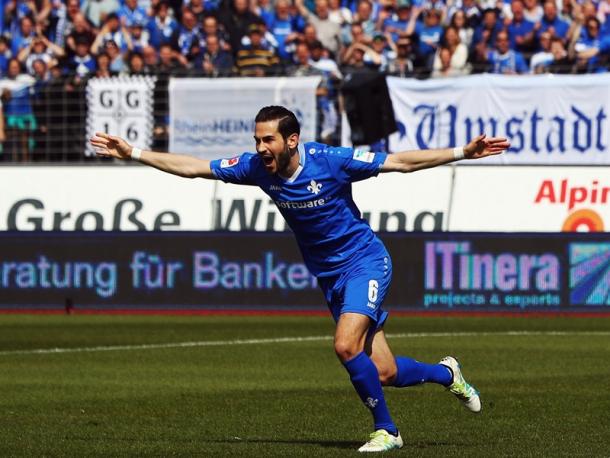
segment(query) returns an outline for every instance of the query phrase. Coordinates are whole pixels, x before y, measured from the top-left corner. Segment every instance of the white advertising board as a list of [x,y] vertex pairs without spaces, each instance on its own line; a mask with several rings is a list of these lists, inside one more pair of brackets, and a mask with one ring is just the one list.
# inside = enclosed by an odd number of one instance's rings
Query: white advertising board
[[[234,230],[281,231],[286,229],[284,220],[270,199],[257,187],[231,185],[212,180],[180,178],[141,166],[41,167],[0,167],[0,230],[195,230]],[[513,232],[610,231],[610,175],[603,167],[514,167],[504,166],[450,167],[446,166],[409,174],[383,174],[353,185],[354,200],[374,230],[401,231],[468,231]],[[455,170],[455,179],[452,196],[452,174]]]
[[186,153],[209,159],[213,159],[237,155],[254,149],[254,117],[261,107],[271,105],[282,105],[293,111],[301,124],[301,138],[308,142],[315,139],[317,114],[316,107],[316,89],[320,81],[320,77],[296,77],[292,78],[171,78],[169,85],[170,117],[169,134],[170,138],[169,151]]
[[605,167],[459,167],[455,185],[454,203],[448,228],[455,231],[521,231],[544,232],[575,231],[610,231],[610,174]]
[[[19,230],[95,230],[228,230],[286,230],[285,222],[276,207],[258,187],[226,184],[218,181],[198,179],[190,180],[163,173],[153,169],[137,166],[117,167],[100,166],[96,167],[0,167],[0,187],[3,197],[0,201],[0,230],[14,229]],[[386,174],[354,184],[353,191],[356,202],[374,230],[442,230],[446,224],[447,208],[450,192],[450,168],[444,167],[409,175]],[[26,174],[29,183],[24,186]]]
[[211,201],[216,182],[201,179],[191,180],[172,176],[150,168],[134,166],[119,166],[61,167],[2,167],[0,171],[0,230],[152,230],[156,229],[173,230],[209,230]]
[[570,165],[589,165],[610,164],[610,74],[594,74],[573,76],[565,75],[538,75],[514,77],[502,75],[474,75],[463,78],[452,78],[422,81],[410,79],[388,77],[388,83],[399,131],[390,137],[390,151],[398,151],[463,145],[481,132],[491,136],[506,136],[511,142],[511,147],[505,154],[485,160],[486,164],[532,165],[537,164]]

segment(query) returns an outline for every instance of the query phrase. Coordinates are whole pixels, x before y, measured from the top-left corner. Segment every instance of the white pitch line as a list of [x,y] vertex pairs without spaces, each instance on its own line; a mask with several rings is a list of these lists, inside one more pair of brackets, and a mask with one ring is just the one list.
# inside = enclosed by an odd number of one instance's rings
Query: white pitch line
[[[54,354],[88,352],[123,351],[161,349],[220,346],[245,345],[252,345],[276,343],[290,343],[324,341],[332,340],[333,336],[306,336],[304,337],[288,337],[257,339],[242,339],[218,341],[204,341],[182,342],[151,344],[125,345],[98,346],[92,347],[58,348],[19,350],[10,350],[0,351],[0,356],[38,354]],[[441,332],[385,334],[389,339],[410,338],[446,337],[472,337],[495,336],[610,336],[610,331],[505,331],[501,332]]]

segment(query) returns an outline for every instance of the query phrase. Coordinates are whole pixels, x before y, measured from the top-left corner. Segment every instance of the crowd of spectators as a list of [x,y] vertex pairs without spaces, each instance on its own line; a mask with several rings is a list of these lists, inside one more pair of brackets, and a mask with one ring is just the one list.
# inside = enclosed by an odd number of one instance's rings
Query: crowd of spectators
[[[332,137],[337,123],[335,100],[338,86],[344,75],[355,72],[381,72],[402,77],[437,78],[485,72],[509,74],[540,73],[594,73],[607,71],[610,48],[610,0],[217,0],[0,0],[0,89],[3,108],[0,129],[0,140],[10,151],[31,150],[34,142],[69,152],[71,132],[51,136],[48,131],[55,127],[47,119],[60,117],[69,126],[83,118],[82,86],[89,77],[98,76],[155,74],[158,78],[158,91],[164,91],[168,75],[223,76],[321,75],[323,81],[317,93],[323,117],[321,139]],[[160,101],[156,109],[162,116],[166,109]],[[61,98],[62,110],[52,108]]]

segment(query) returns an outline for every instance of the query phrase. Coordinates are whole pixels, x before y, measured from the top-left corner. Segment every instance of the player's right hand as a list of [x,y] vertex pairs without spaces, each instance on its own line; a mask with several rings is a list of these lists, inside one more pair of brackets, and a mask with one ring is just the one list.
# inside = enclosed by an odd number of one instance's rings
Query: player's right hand
[[101,132],[96,132],[94,137],[90,139],[90,144],[96,148],[96,154],[99,156],[108,157],[112,157],[124,160],[130,159],[131,156],[132,146],[120,137],[111,135]]

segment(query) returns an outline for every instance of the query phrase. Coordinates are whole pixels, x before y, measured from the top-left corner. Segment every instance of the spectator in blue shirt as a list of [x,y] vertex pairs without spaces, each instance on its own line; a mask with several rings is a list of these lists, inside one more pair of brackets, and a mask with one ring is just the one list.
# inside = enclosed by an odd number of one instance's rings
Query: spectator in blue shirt
[[587,73],[598,73],[605,72],[606,70],[601,61],[598,53],[589,57],[585,57],[583,51],[600,48],[601,37],[600,32],[601,25],[599,21],[596,17],[589,17],[585,22],[584,27],[581,28],[578,40],[573,49],[580,55],[578,62],[580,69]]
[[189,54],[192,46],[199,43],[201,36],[195,15],[190,10],[183,10],[181,25],[178,35],[178,50],[184,55]]
[[496,41],[496,50],[489,51],[487,58],[491,66],[491,72],[501,74],[519,74],[528,73],[529,69],[525,60],[520,52],[510,49],[510,42],[508,32],[502,31],[497,34]]
[[28,46],[33,38],[36,36],[33,20],[28,16],[23,16],[19,22],[19,27],[17,31],[12,35],[11,45],[11,49],[13,56],[17,56],[21,50]]
[[502,25],[498,19],[498,12],[494,9],[486,9],[483,13],[481,24],[476,28],[473,35],[472,44],[473,48],[481,47],[490,49],[495,47],[496,43],[496,37],[498,33],[502,29]]
[[522,0],[512,0],[511,7],[512,19],[508,24],[507,28],[509,36],[511,48],[523,53],[530,53],[534,51],[535,39],[535,23],[527,20],[524,15],[524,5]]
[[82,78],[96,71],[96,61],[90,52],[90,44],[85,38],[79,38],[75,44],[75,54],[67,60],[67,69],[70,73],[74,73]]
[[149,33],[151,43],[158,51],[162,45],[167,44],[174,45],[177,41],[179,26],[177,22],[170,13],[169,5],[166,1],[162,1],[154,7],[155,14],[148,22],[147,28]]
[[221,76],[229,76],[232,72],[234,64],[232,54],[226,51],[221,48],[219,38],[215,35],[208,35],[206,38],[205,49],[194,63],[193,68],[196,74],[201,74],[214,77]]
[[396,13],[383,21],[382,31],[391,33],[392,41],[395,42],[400,38],[400,35],[406,32],[411,13],[411,7],[409,1],[400,0],[397,6]]
[[4,77],[6,74],[8,63],[12,55],[10,48],[10,40],[5,36],[0,36],[0,78]]
[[138,6],[138,0],[124,0],[124,5],[118,10],[118,15],[123,26],[129,27],[136,23],[142,23],[146,22],[148,18],[146,12],[142,7]]
[[543,6],[544,14],[540,22],[540,27],[538,33],[549,30],[556,37],[566,40],[569,28],[569,24],[558,17],[557,12],[557,7],[554,0],[546,0]]
[[222,50],[230,52],[231,48],[229,42],[229,38],[224,30],[219,27],[217,18],[213,15],[209,15],[204,18],[202,25],[202,30],[200,31],[201,37],[201,46],[205,51],[206,45],[206,41],[209,36],[214,36],[218,38],[219,45]]
[[105,17],[104,24],[95,39],[91,47],[91,54],[97,54],[108,42],[112,42],[118,47],[121,52],[124,52],[132,50],[132,44],[129,32],[121,23],[117,14],[112,13]]
[[298,32],[303,28],[305,24],[303,20],[300,16],[294,17],[290,15],[290,4],[288,0],[277,0],[275,6],[275,11],[272,15],[268,16],[266,21],[267,29],[272,33],[276,40],[278,45],[278,56],[285,61],[291,58],[291,49],[287,48],[287,44],[294,42],[298,36]]
[[415,30],[415,34],[418,38],[419,44],[419,59],[423,62],[427,69],[431,70],[434,56],[440,42],[443,32],[443,28],[440,24],[441,14],[439,10],[432,9],[425,12],[423,22],[416,21],[423,10],[419,7],[414,7],[412,13],[406,33],[406,35],[411,35]]

